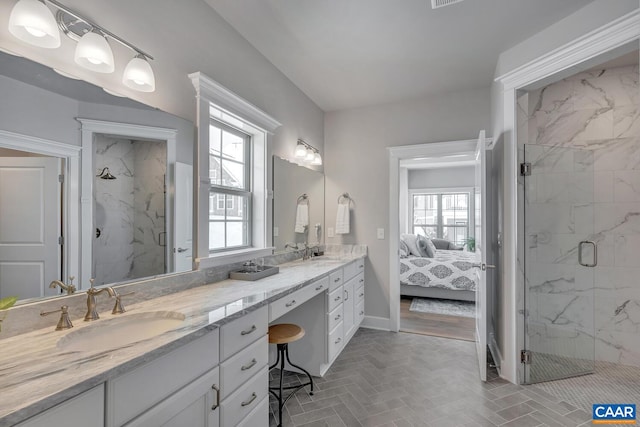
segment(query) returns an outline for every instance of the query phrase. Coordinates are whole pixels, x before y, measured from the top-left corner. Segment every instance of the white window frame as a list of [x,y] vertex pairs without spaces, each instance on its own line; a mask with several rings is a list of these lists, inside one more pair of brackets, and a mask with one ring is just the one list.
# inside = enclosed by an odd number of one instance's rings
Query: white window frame
[[[196,167],[198,179],[197,203],[196,265],[198,269],[245,261],[272,254],[271,219],[272,196],[268,191],[268,185],[271,153],[270,142],[275,131],[281,124],[269,115],[202,73],[197,72],[189,75],[197,93],[198,157]],[[250,135],[252,140],[252,163],[251,186],[252,190],[251,204],[252,210],[251,233],[251,247],[221,252],[209,252],[209,198],[210,190],[209,167],[209,128],[212,106],[231,118],[228,124],[237,128],[241,127],[242,131]]]
[[[455,187],[453,188],[433,188],[411,189],[410,188],[408,200],[409,222],[408,224],[410,232],[413,233],[414,227],[414,208],[413,199],[415,194],[447,194],[466,193],[469,195],[468,210],[468,216],[469,220],[467,226],[468,229],[467,234],[468,237],[473,237],[475,228],[474,219],[474,200],[475,200],[473,187]],[[438,224],[435,224],[437,231],[437,235],[441,236],[442,229],[447,226],[454,227],[456,225],[449,225],[439,222],[442,218],[442,207],[439,203],[438,210]]]

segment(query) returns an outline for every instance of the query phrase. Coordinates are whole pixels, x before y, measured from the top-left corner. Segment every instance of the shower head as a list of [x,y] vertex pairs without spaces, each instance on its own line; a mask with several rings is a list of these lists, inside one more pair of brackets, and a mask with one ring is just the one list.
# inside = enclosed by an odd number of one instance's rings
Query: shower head
[[117,179],[116,178],[116,177],[110,173],[110,171],[108,167],[104,167],[101,172],[97,175],[96,176],[102,179],[111,180]]

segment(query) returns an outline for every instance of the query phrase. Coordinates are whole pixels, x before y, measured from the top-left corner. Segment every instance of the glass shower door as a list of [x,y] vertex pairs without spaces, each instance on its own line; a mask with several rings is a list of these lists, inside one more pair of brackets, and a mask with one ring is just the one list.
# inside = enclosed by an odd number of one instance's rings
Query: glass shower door
[[597,263],[597,246],[594,240],[594,188],[593,153],[588,150],[572,148],[534,145],[525,145],[525,163],[529,165],[524,178],[524,221],[525,239],[524,256],[525,292],[525,383],[534,383],[592,373],[594,368],[595,348],[594,317],[594,268]]

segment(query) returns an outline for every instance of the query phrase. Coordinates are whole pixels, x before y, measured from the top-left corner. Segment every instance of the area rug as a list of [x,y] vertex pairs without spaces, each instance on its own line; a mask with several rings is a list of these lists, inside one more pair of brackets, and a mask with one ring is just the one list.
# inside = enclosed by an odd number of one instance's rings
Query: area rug
[[472,318],[475,317],[475,302],[450,300],[444,299],[418,298],[413,298],[409,311],[428,313],[456,316]]

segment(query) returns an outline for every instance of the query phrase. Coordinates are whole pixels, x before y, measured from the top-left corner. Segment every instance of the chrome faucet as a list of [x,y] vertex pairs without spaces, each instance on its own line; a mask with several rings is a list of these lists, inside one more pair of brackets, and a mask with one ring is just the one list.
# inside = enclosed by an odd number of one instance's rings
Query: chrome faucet
[[58,280],[55,280],[50,283],[49,288],[55,289],[55,288],[59,286],[62,290],[66,291],[67,295],[68,295],[72,294],[76,292],[76,288],[72,283],[75,277],[70,275],[69,279],[70,281],[68,285],[65,285],[62,281]]
[[107,291],[110,297],[116,297],[116,293],[112,287],[106,287],[98,289],[93,287],[94,279],[90,279],[91,287],[87,291],[87,312],[84,318],[85,321],[91,321],[99,319],[99,315],[97,311],[96,295]]
[[285,250],[289,248],[296,250],[298,250],[298,248],[297,243],[286,243],[284,248]]
[[319,246],[315,245],[313,246],[309,246],[305,241],[304,246],[305,244],[303,256],[303,261],[312,258],[316,253],[319,249]]

